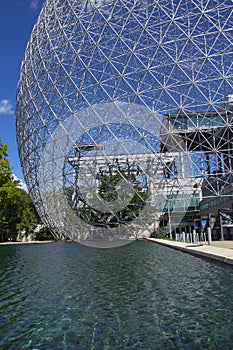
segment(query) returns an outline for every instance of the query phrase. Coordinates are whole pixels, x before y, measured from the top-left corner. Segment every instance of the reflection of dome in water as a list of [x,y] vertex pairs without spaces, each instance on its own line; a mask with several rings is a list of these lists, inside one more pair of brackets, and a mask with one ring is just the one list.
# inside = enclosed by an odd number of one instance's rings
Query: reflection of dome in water
[[231,113],[232,73],[232,50],[233,26],[231,1],[159,1],[145,0],[61,1],[47,0],[30,37],[22,65],[17,94],[17,136],[21,162],[28,187],[41,218],[48,224],[56,236],[85,240],[100,239],[126,239],[153,231],[156,218],[168,210],[178,210],[182,204],[183,212],[197,204],[202,194],[202,187],[204,182],[206,193],[211,196],[220,195],[231,181],[232,151],[229,140],[232,136]]

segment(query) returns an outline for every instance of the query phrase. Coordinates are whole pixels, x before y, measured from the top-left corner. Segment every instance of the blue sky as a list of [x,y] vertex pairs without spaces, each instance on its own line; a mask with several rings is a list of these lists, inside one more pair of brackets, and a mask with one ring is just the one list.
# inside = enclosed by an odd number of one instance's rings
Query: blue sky
[[21,64],[29,37],[33,27],[37,19],[44,1],[45,0],[2,0],[0,3],[0,38],[1,43],[0,66],[0,138],[2,142],[8,144],[9,153],[9,157],[14,174],[19,178],[23,180],[23,175],[21,169],[17,148],[15,122],[15,106],[17,85]]

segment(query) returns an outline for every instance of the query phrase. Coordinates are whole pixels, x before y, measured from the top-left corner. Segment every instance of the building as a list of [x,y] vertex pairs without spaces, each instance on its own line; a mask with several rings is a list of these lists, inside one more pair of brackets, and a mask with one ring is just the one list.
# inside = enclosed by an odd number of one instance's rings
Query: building
[[[231,196],[232,171],[232,92],[233,86],[232,65],[233,57],[232,42],[233,32],[232,13],[233,3],[228,0],[192,0],[173,1],[137,0],[60,1],[52,0],[46,2],[33,29],[24,56],[18,83],[16,113],[17,141],[22,168],[28,188],[41,219],[51,230],[56,237],[66,237],[77,240],[120,239],[137,238],[139,234],[152,234],[159,223],[170,237],[177,232],[187,232],[196,228],[205,229],[206,216],[215,211],[212,200],[222,200]],[[231,204],[224,202],[225,209],[229,209]],[[102,194],[104,188],[108,194]],[[116,180],[115,187],[111,184]]]

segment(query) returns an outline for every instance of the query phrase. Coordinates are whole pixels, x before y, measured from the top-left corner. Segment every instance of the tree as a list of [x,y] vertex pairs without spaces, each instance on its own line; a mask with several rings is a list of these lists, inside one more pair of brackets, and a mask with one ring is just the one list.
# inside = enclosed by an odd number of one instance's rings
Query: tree
[[32,202],[30,195],[26,191],[19,187],[19,181],[14,180],[10,164],[8,157],[8,149],[7,145],[2,143],[0,139],[0,241],[4,241],[11,240],[15,241],[19,233],[23,231],[26,235],[30,233],[35,227],[38,223],[39,219]]
[[99,183],[98,194],[109,204],[114,201],[118,197],[117,190],[117,186],[122,179],[130,183],[132,189],[134,193],[129,203],[123,209],[116,212],[102,212],[98,210],[92,208],[85,203],[79,207],[77,213],[81,219],[95,226],[116,227],[120,224],[126,224],[132,221],[137,218],[142,210],[145,206],[148,195],[147,191],[143,191],[135,173],[133,172],[128,172],[124,169],[119,169],[114,173],[108,172],[99,174]]
[[3,185],[12,181],[12,175],[10,163],[8,158],[8,149],[7,145],[2,143],[0,139],[0,187],[4,186]]

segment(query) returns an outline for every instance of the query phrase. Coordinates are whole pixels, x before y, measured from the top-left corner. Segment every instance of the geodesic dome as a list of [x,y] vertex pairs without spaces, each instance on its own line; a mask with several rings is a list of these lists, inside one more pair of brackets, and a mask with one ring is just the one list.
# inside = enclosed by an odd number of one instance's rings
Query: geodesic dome
[[28,188],[41,218],[50,228],[55,236],[81,240],[111,240],[135,238],[153,232],[161,215],[182,205],[183,214],[203,198],[228,196],[232,177],[232,111],[233,91],[232,87],[233,37],[232,1],[228,0],[162,0],[158,1],[148,0],[48,0],[45,4],[31,35],[24,57],[19,79],[17,97],[17,139],[22,168]]

